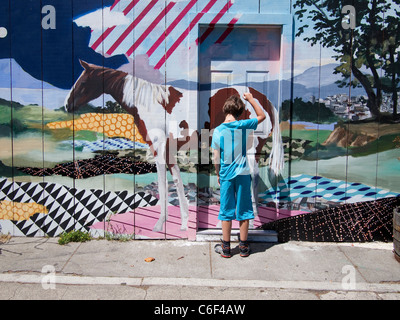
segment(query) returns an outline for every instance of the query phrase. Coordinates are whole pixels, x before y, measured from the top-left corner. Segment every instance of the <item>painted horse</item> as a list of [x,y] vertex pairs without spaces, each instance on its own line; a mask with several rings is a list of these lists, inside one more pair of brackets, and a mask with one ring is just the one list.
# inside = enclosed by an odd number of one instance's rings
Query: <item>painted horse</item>
[[[159,219],[154,227],[153,231],[162,231],[168,216],[166,199],[168,184],[166,174],[167,166],[171,173],[177,192],[180,205],[181,217],[181,229],[186,231],[188,222],[188,203],[184,193],[184,189],[178,165],[169,154],[174,147],[178,150],[191,141],[197,144],[199,136],[198,132],[189,128],[186,114],[182,110],[187,109],[190,104],[190,98],[172,86],[161,85],[155,84],[121,71],[98,66],[81,61],[84,70],[74,85],[66,98],[65,105],[67,112],[73,112],[80,107],[97,98],[104,93],[112,96],[128,113],[132,115],[139,132],[149,146],[155,160],[158,176],[158,188],[161,211]],[[257,216],[258,160],[255,155],[260,152],[269,134],[273,131],[273,147],[270,156],[270,167],[277,176],[283,165],[283,156],[282,141],[279,130],[278,114],[268,99],[261,93],[249,87],[250,92],[260,103],[267,114],[268,133],[265,137],[253,136],[251,146],[248,151],[249,165],[253,180],[252,194],[253,198],[253,207]],[[242,95],[246,88],[242,88],[242,93],[232,87],[218,90],[209,100],[209,106],[219,110],[212,110],[215,116],[211,119],[209,110],[208,118],[201,123],[202,127],[211,130],[224,121],[222,107],[226,98],[233,94]],[[245,110],[241,118],[249,118],[252,110]],[[165,121],[168,117],[172,121]],[[179,125],[178,131],[175,125]]]

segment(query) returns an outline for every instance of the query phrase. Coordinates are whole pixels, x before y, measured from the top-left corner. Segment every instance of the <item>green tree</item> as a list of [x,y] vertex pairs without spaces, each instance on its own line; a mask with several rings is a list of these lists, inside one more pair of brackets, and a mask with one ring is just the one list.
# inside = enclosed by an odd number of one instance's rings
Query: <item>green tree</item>
[[106,104],[106,113],[127,113],[117,102],[109,101],[107,101]]
[[[382,55],[386,62],[383,67],[386,77],[383,81],[384,91],[392,94],[393,112],[393,116],[394,118],[398,117],[397,112],[398,96],[398,92],[400,89],[400,52],[398,49],[400,41],[400,10],[394,9],[396,17],[388,15],[385,20],[385,27],[382,31],[383,44],[382,49]],[[400,0],[395,0],[396,4],[400,4]]]
[[303,121],[317,123],[332,123],[338,121],[338,117],[328,108],[327,108],[325,104],[316,102],[315,103],[309,102],[305,102],[300,98],[295,98],[293,102],[293,108],[292,115],[290,115],[290,100],[286,100],[282,102],[281,116],[283,121],[291,120],[294,121]]
[[[390,89],[396,100],[396,95],[393,90],[393,83],[398,84],[397,74],[392,67],[394,63],[384,57],[392,55],[397,62],[399,41],[389,40],[394,34],[398,34],[398,26],[400,22],[398,10],[400,0],[296,0],[294,7],[297,8],[296,14],[302,24],[298,29],[296,36],[304,34],[310,26],[305,21],[312,21],[315,33],[311,36],[305,36],[304,39],[314,45],[318,43],[325,47],[332,48],[336,54],[332,56],[342,63],[336,69],[335,73],[342,73],[343,79],[340,84],[354,87],[361,86],[365,89],[368,99],[367,105],[373,116],[377,118],[381,116],[380,107],[382,100],[382,92]],[[342,12],[342,8],[348,4],[355,8],[355,28],[343,28],[342,22],[345,16]],[[390,85],[385,84],[389,75],[392,79]],[[385,71],[385,77],[382,77],[381,70]],[[387,27],[388,22],[396,26]],[[369,70],[365,72],[363,68]]]

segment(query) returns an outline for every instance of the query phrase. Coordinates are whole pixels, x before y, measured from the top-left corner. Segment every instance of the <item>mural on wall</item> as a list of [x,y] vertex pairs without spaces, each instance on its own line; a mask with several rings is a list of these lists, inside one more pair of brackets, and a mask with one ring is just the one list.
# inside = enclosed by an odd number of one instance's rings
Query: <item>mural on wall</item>
[[[400,169],[397,139],[400,133],[397,96],[399,75],[393,56],[398,47],[398,37],[397,26],[399,18],[399,1],[366,1],[356,2],[328,1],[312,2],[297,0],[294,4],[294,13],[297,20],[294,70],[303,68],[302,63],[310,67],[293,78],[294,100],[282,102],[282,119],[292,120],[291,137],[301,137],[311,141],[306,152],[301,160],[292,162],[291,176],[300,182],[304,174],[321,177],[315,181],[315,190],[311,193],[299,201],[303,207],[322,209],[334,206],[338,203],[348,203],[373,200],[398,195],[400,188],[397,177]],[[325,178],[330,178],[331,184],[326,183]]]
[[[253,207],[257,215],[252,225],[256,228],[275,220],[349,204],[394,197],[400,194],[399,163],[400,131],[397,112],[399,83],[398,52],[399,34],[397,30],[400,8],[399,0],[350,2],[335,0],[318,1],[236,0],[108,0],[72,1],[1,0],[0,29],[0,232],[23,236],[55,236],[74,229],[87,230],[98,236],[108,232],[128,233],[139,239],[195,238],[197,228],[218,228],[219,190],[209,151],[209,139],[214,128],[222,121],[220,109],[227,96],[250,91],[263,107],[268,120],[255,131],[248,156],[253,178]],[[255,116],[248,107],[243,117]]]

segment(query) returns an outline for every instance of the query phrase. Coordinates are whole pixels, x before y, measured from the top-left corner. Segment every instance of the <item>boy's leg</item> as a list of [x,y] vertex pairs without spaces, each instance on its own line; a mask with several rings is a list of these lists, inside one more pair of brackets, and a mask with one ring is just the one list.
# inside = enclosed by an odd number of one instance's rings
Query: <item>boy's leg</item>
[[239,248],[240,256],[243,257],[248,257],[250,254],[250,249],[248,241],[247,242],[248,238],[249,220],[242,220],[244,221],[240,221],[240,239]]
[[249,224],[249,220],[244,220],[240,221],[240,240],[243,241],[247,241],[248,236]]
[[237,218],[240,222],[240,238],[239,251],[241,257],[246,257],[250,255],[250,250],[248,242],[248,234],[250,219],[254,219],[254,215],[250,190],[251,186],[251,177],[245,175],[243,176],[238,176],[237,193]]
[[231,257],[230,238],[231,231],[232,221],[222,221],[222,225],[223,237],[220,244],[216,244],[215,247],[215,251],[223,257],[225,258],[229,258]]
[[230,238],[232,223],[232,221],[222,221],[222,225],[223,239],[222,238],[221,244],[222,252],[220,252],[221,256],[225,258],[230,258],[231,256]]
[[226,242],[230,242],[231,231],[232,227],[232,221],[222,221],[222,226],[223,240]]
[[230,241],[231,228],[232,224],[232,220],[235,219],[236,200],[234,186],[233,182],[228,180],[220,180],[220,195],[221,193],[220,202],[220,209],[218,219],[221,220],[223,235],[223,241]]
[[223,237],[222,242],[220,246],[222,250],[221,252],[217,251],[222,257],[227,258],[231,258],[230,243],[230,237],[232,225],[232,221],[235,217],[235,207],[236,205],[234,189],[232,181],[226,180],[220,180],[220,195],[221,193],[220,202],[220,210],[218,218],[221,222]]
[[[247,220],[254,219],[254,215],[252,202],[251,191],[251,179],[250,175],[238,175],[236,181],[235,187],[236,195],[236,217],[238,221],[243,221]],[[249,226],[247,225],[247,231]]]

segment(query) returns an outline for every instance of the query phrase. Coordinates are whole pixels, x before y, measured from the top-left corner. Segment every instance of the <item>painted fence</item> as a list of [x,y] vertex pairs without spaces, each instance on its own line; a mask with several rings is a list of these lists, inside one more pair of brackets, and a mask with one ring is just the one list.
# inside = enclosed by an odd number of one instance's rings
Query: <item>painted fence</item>
[[[352,1],[228,0],[12,0],[1,0],[0,23],[0,232],[20,236],[57,236],[69,230],[86,230],[101,236],[106,232],[128,234],[137,239],[194,239],[198,228],[218,228],[219,189],[209,154],[209,136],[221,120],[221,103],[232,93],[252,92],[269,116],[267,122],[255,132],[252,173],[255,186],[253,197],[256,213],[254,228],[279,219],[344,205],[395,197],[400,193],[400,125],[397,114],[399,83],[399,1]],[[271,171],[269,156],[281,144],[284,151],[284,167],[278,175]]]

